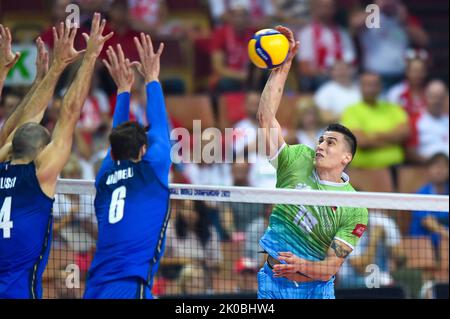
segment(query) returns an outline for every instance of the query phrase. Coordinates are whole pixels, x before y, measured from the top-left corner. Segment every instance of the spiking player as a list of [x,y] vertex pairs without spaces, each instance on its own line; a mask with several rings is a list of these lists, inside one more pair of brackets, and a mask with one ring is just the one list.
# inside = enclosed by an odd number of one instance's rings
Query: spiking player
[[[366,209],[296,205],[276,205],[273,210],[267,230],[260,241],[260,245],[268,254],[267,262],[258,274],[258,297],[263,299],[334,298],[334,276],[355,246],[367,227],[368,213]],[[295,42],[293,34],[289,29],[282,27],[276,28],[290,40],[290,52],[286,63],[272,72],[261,97],[258,115],[260,126],[265,130],[265,138],[271,163],[277,170],[277,188],[301,188],[329,191],[355,191],[349,183],[349,178],[343,171],[352,160],[357,146],[355,137],[348,129],[338,124],[329,125],[319,140],[315,151],[304,145],[287,145],[282,137],[280,125],[275,118],[292,61],[296,54],[299,44]]]
[[[3,148],[9,148],[10,161],[0,164],[0,179],[9,183],[3,183],[0,192],[0,298],[42,298],[42,274],[47,263],[51,243],[53,198],[55,194],[57,178],[68,160],[71,152],[73,132],[88,92],[95,62],[104,44],[112,35],[102,36],[106,21],[100,22],[100,14],[94,14],[90,36],[83,34],[88,45],[85,52],[78,52],[73,49],[73,43],[76,33],[76,28],[71,29],[64,24],[60,25],[59,30],[54,29],[55,45],[55,56],[50,69],[44,79],[36,89],[37,98],[30,97],[29,107],[25,107],[17,123],[21,126],[11,133]],[[83,53],[84,57],[75,79],[64,98],[59,118],[51,138],[48,131],[38,124],[54,89],[57,79],[66,65],[78,57]],[[34,99],[42,108],[37,107],[30,102]],[[43,101],[39,101],[39,95]]]
[[[127,61],[119,45],[116,52],[110,47],[107,52],[108,61],[104,61],[119,90],[113,120],[113,129],[109,137],[111,148],[103,162],[96,179],[96,189],[95,208],[98,221],[98,237],[96,253],[88,274],[87,284],[84,298],[95,299],[152,299],[151,288],[164,248],[165,232],[169,217],[169,193],[168,178],[170,166],[170,144],[167,118],[162,90],[159,82],[160,58],[164,47],[162,43],[157,52],[154,52],[150,36],[142,34],[140,39],[134,38],[139,54],[141,63]],[[145,79],[147,94],[147,103],[146,114],[150,128],[147,133],[137,122],[129,122],[130,91],[134,80],[131,65],[136,65]]]

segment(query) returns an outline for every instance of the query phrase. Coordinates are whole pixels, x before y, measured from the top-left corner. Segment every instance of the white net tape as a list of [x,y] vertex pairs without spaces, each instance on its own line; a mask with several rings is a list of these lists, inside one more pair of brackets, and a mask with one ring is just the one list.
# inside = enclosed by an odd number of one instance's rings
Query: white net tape
[[[276,189],[241,187],[230,187],[195,185],[182,184],[170,184],[171,199],[198,200],[203,200],[226,202],[251,203],[278,204],[317,205],[326,206],[349,207],[358,207],[412,211],[410,210],[425,211],[449,211],[449,196],[423,195],[391,193],[352,192],[318,191],[286,189]],[[73,180],[58,180],[57,193],[70,194],[78,194],[95,195],[95,186],[93,181]]]

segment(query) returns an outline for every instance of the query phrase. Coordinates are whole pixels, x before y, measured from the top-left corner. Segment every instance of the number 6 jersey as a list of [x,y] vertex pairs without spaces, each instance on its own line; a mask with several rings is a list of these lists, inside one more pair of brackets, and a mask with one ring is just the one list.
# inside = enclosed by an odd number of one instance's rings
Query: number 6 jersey
[[[164,250],[165,234],[169,217],[169,189],[168,176],[171,163],[170,158],[170,143],[167,119],[162,91],[159,83],[153,82],[146,85],[147,90],[148,106],[147,113],[152,128],[147,132],[148,144],[148,149],[140,162],[127,161],[113,161],[109,151],[96,178],[96,195],[94,203],[98,224],[98,237],[95,255],[88,274],[88,285],[93,286],[116,280],[132,277],[139,277],[151,287],[153,277],[157,270],[159,262]],[[119,124],[128,118],[130,93],[123,93],[118,96],[114,124]]]

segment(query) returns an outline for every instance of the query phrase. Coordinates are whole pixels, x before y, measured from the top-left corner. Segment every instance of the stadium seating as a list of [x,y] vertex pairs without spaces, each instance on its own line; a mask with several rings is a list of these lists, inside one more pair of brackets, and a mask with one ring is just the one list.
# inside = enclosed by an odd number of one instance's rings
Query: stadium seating
[[402,245],[406,255],[407,259],[407,267],[410,268],[429,270],[433,270],[436,266],[434,251],[430,237],[407,237],[402,240]]
[[182,127],[186,128],[191,132],[193,128],[193,120],[201,120],[202,129],[215,126],[215,125],[210,98],[205,95],[191,95],[189,96],[170,96],[166,97],[166,103],[168,112],[173,121],[175,127]]
[[355,189],[360,191],[373,192],[394,192],[394,187],[392,177],[390,172],[388,168],[382,169],[371,169],[349,168],[348,172],[351,178],[351,183]]

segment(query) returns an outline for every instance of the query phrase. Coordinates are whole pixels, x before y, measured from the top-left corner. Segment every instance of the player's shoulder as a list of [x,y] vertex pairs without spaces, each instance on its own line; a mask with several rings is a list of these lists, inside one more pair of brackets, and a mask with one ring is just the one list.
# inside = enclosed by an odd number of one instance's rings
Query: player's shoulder
[[308,146],[304,144],[295,144],[291,145],[287,144],[284,144],[280,149],[276,157],[284,158],[288,158],[290,161],[295,159],[297,158],[313,160],[315,152],[315,151]]

